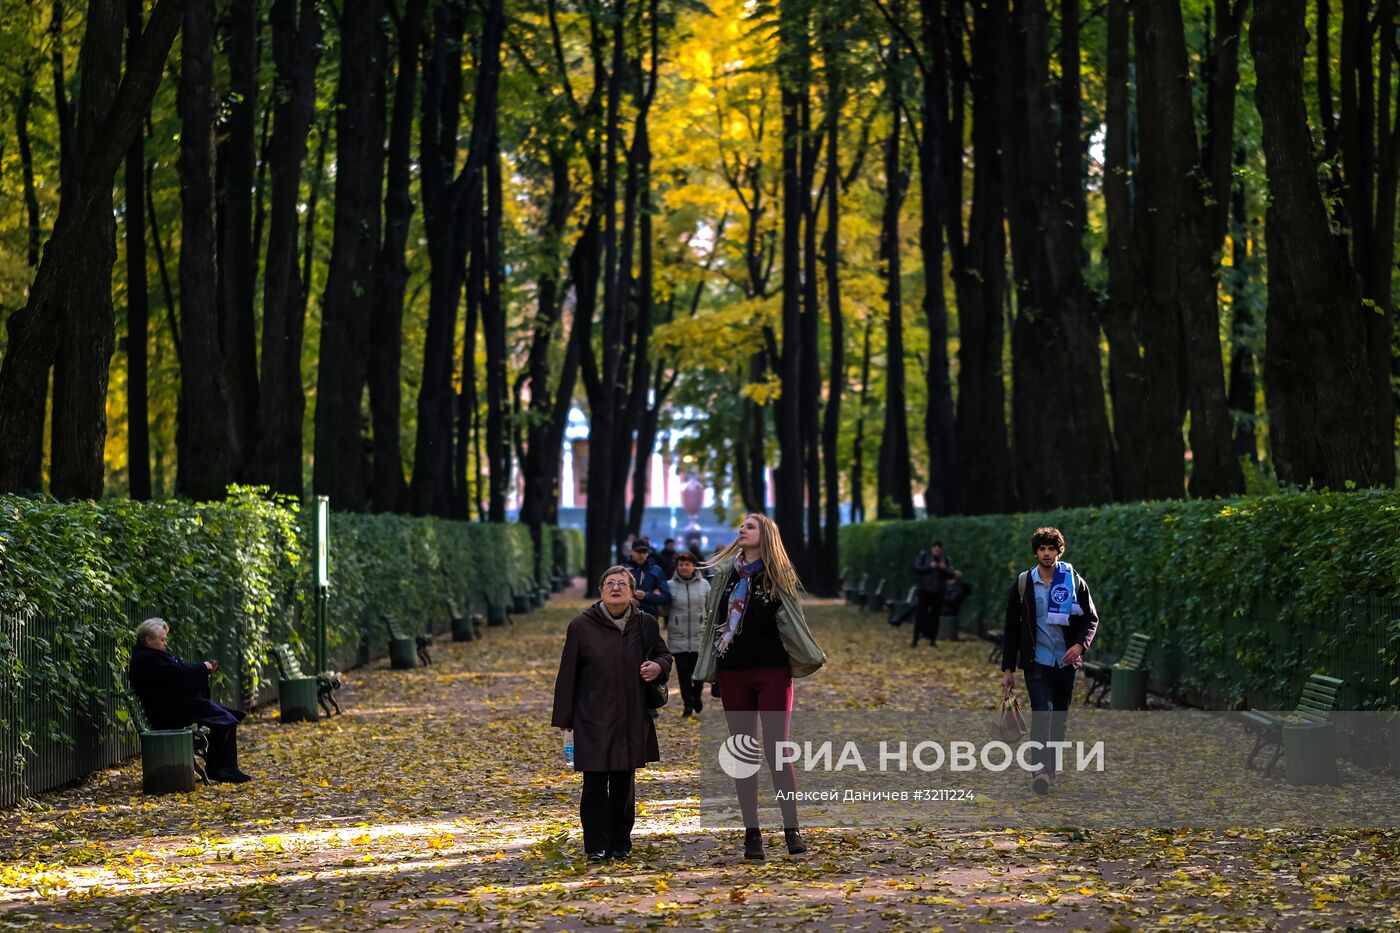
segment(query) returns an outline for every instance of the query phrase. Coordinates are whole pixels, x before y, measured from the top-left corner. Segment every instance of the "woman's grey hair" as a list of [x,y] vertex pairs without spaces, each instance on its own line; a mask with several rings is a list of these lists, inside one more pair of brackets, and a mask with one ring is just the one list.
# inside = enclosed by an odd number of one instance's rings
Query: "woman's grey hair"
[[143,644],[151,637],[163,631],[169,631],[169,625],[163,618],[153,617],[145,620],[136,627],[135,633],[138,644]]
[[607,578],[616,574],[623,574],[631,578],[631,572],[626,566],[620,565],[614,565],[605,570],[599,578],[598,583],[601,591],[603,584]]

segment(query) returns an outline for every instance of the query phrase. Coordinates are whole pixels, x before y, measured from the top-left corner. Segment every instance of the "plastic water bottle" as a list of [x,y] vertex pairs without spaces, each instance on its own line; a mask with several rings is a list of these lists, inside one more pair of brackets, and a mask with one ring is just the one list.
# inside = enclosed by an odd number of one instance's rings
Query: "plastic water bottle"
[[574,735],[573,730],[564,730],[564,756],[567,767],[573,768],[574,763]]

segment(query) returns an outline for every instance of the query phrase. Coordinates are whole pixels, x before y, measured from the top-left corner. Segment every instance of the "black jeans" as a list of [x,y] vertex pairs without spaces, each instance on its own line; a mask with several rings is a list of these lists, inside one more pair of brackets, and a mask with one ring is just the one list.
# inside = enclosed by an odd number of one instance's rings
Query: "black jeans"
[[1056,769],[1054,749],[1044,748],[1046,742],[1064,740],[1067,722],[1067,713],[1072,699],[1077,670],[1074,666],[1054,667],[1032,662],[1025,669],[1025,679],[1032,709],[1031,740],[1041,743],[1042,749],[1031,759],[1042,764],[1047,774],[1054,775]]
[[699,712],[703,709],[702,692],[703,684],[693,681],[692,677],[698,657],[698,652],[688,652],[673,652],[679,687],[685,710]]
[[631,848],[630,834],[635,820],[635,770],[608,772],[583,772],[583,783],[580,806],[580,814],[585,852],[628,852]]
[[915,606],[914,631],[911,646],[917,646],[921,634],[928,638],[931,643],[936,645],[939,629],[943,595],[942,591],[929,592],[919,589]]

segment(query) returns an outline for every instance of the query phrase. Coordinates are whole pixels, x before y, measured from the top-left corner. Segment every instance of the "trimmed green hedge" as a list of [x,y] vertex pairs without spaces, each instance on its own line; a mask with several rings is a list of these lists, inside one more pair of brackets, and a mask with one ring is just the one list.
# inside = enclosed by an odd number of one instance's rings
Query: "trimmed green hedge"
[[1400,643],[1400,618],[1390,621],[1392,603],[1364,615],[1349,596],[1400,600],[1400,492],[1375,490],[1345,493],[1301,493],[1227,500],[1158,502],[1013,515],[939,518],[919,521],[868,523],[841,528],[842,573],[849,585],[863,575],[886,580],[886,595],[900,593],[914,581],[910,565],[918,550],[939,539],[974,590],[969,605],[995,631],[1001,628],[1007,596],[1017,572],[1031,566],[1030,535],[1040,525],[1056,525],[1067,537],[1066,557],[1089,581],[1102,621],[1093,654],[1114,658],[1134,630],[1153,636],[1153,669],[1200,695],[1256,705],[1268,698],[1292,706],[1300,680],[1321,669],[1350,681],[1358,705],[1393,705]]
[[[269,675],[268,652],[275,643],[291,641],[309,662],[314,634],[313,587],[314,522],[298,502],[267,495],[264,490],[234,487],[224,503],[64,503],[0,496],[0,710],[17,708],[19,698],[47,692],[78,708],[102,710],[109,719],[122,719],[103,683],[125,684],[126,651],[112,652],[111,645],[129,645],[135,620],[158,614],[171,622],[171,650],[184,657],[221,659],[214,692],[229,701],[246,702],[266,693]],[[447,598],[468,609],[509,603],[511,595],[534,585],[536,558],[528,527],[515,524],[479,524],[403,516],[331,513],[328,662],[341,670],[362,661],[362,630],[370,658],[385,653],[387,616],[402,632],[441,631],[448,626]],[[35,615],[57,621],[42,628],[61,633],[37,647],[23,644]],[[18,733],[46,728],[0,721],[0,743]]]
[[553,551],[555,572],[560,573],[568,579],[583,575],[585,571],[585,553],[583,532],[577,528],[553,528]]

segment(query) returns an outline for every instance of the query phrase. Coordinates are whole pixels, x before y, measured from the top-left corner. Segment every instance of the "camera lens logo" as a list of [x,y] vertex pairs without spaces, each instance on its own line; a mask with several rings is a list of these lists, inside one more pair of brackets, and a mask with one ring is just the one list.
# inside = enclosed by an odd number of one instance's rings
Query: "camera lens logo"
[[750,735],[740,733],[731,736],[722,744],[718,752],[718,760],[723,771],[733,779],[742,779],[753,777],[760,769],[763,757],[761,747],[757,739]]

